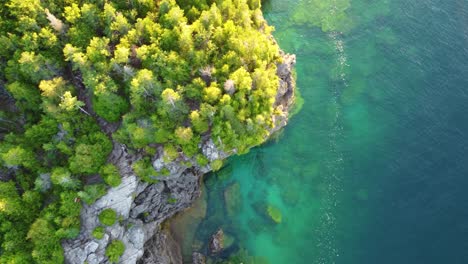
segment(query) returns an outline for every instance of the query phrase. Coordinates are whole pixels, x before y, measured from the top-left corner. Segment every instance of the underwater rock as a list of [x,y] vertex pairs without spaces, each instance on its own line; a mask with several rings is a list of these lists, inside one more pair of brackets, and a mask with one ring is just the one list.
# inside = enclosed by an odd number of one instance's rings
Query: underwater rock
[[221,263],[236,264],[245,263],[245,264],[249,263],[250,264],[267,264],[269,263],[267,259],[263,257],[259,256],[251,256],[249,252],[246,249],[242,248],[236,252],[230,255],[227,261]]
[[192,264],[205,264],[206,262],[206,257],[202,254],[197,252],[193,252],[192,257]]
[[278,224],[282,222],[282,214],[280,210],[276,207],[272,205],[268,205],[267,210],[267,212],[271,219],[272,220],[276,223]]
[[293,188],[293,186],[289,186],[288,188],[283,188],[280,193],[282,200],[287,204],[292,206],[296,205],[300,198],[300,193],[296,191],[300,188]]
[[257,201],[252,204],[252,206],[253,210],[264,219],[266,220],[264,221],[268,223],[271,221],[270,217],[267,212],[267,204],[263,201]]
[[224,233],[224,249],[226,249],[230,247],[234,244],[235,240],[235,238],[227,233]]
[[192,252],[196,252],[201,251],[204,245],[204,242],[200,240],[196,239],[194,239],[192,243]]
[[267,227],[267,226],[263,224],[257,219],[251,219],[248,221],[248,225],[250,229],[253,233],[258,234],[265,231]]
[[[287,225],[282,225],[284,226],[279,226],[280,228],[275,229],[275,232],[274,232],[272,241],[277,245],[281,247],[288,247],[288,243],[290,243],[290,241],[294,241],[294,233],[289,229]],[[301,233],[301,237],[302,236],[306,234]]]
[[240,185],[237,181],[229,186],[225,189],[224,194],[225,207],[227,211],[229,217],[233,217],[241,208],[242,204],[242,200],[240,190]]
[[224,231],[220,228],[211,238],[210,240],[209,247],[211,254],[216,254],[220,252],[224,249]]
[[225,166],[220,170],[216,172],[216,177],[215,177],[217,181],[225,181],[231,177],[233,169],[231,164],[230,166],[229,164]]

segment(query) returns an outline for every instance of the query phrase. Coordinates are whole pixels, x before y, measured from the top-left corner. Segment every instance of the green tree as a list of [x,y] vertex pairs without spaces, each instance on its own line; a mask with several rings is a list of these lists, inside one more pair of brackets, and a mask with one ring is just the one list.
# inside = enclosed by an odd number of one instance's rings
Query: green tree
[[181,99],[181,98],[180,94],[172,89],[168,88],[162,92],[162,96],[163,102],[167,105],[169,105],[173,107],[171,108],[176,108],[176,103],[180,101]]
[[94,184],[92,185],[88,185],[84,186],[84,190],[78,192],[78,196],[86,203],[89,205],[94,203],[95,201],[101,197],[106,194],[107,190],[105,185],[101,184]]
[[6,182],[0,182],[0,214],[3,214],[11,216],[16,216],[21,215],[22,207],[21,205],[22,203],[15,185],[14,181],[10,181]]
[[119,120],[122,114],[126,112],[128,108],[128,104],[126,100],[122,97],[112,92],[104,92],[93,97],[93,101],[94,109],[98,115],[110,122],[115,122]]
[[33,152],[20,146],[15,146],[17,147],[10,148],[6,153],[2,153],[0,157],[4,162],[7,167],[11,167],[24,166],[24,167],[29,169],[33,169],[37,166],[37,162]]
[[208,120],[207,120],[202,116],[198,110],[195,110],[190,113],[190,119],[192,124],[194,128],[198,133],[202,133],[207,131],[209,127],[208,124]]
[[221,91],[218,86],[216,82],[212,82],[210,86],[205,88],[203,91],[203,100],[209,103],[216,103],[220,97],[222,92]]
[[191,141],[193,137],[193,133],[191,128],[189,127],[179,127],[175,130],[176,142],[182,145],[188,144]]
[[107,184],[111,186],[112,187],[116,187],[120,185],[121,183],[121,179],[120,174],[117,167],[114,165],[109,163],[101,167],[100,172],[101,176]]
[[71,173],[67,168],[59,167],[53,169],[51,175],[51,180],[53,184],[59,185],[67,189],[77,189],[80,185],[80,181],[74,178],[73,178]]

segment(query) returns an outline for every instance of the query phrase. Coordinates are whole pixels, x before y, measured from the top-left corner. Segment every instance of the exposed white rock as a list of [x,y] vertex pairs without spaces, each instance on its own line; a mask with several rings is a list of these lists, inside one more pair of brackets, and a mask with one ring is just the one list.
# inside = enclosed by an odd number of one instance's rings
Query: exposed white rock
[[211,138],[208,141],[204,142],[205,143],[201,145],[203,155],[210,161],[218,160],[219,159],[223,159],[229,155],[227,154],[221,150],[219,150],[217,146],[216,146]]
[[98,211],[103,210],[107,208],[111,208],[114,210],[125,219],[128,218],[133,199],[132,195],[135,193],[139,181],[136,175],[131,175],[122,178],[122,183],[118,186],[114,188],[109,189],[106,195],[105,195],[99,199],[91,206],[91,210]]
[[224,84],[224,88],[225,92],[229,94],[230,95],[234,94],[236,90],[234,81],[230,79],[228,79]]

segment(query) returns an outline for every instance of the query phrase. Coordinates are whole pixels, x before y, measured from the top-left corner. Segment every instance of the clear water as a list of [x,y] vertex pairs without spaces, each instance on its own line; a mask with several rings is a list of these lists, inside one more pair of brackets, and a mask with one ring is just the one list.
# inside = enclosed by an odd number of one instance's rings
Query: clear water
[[[204,219],[190,217],[191,226],[184,231],[184,252],[188,257],[193,249],[204,251],[206,247],[201,244],[221,226],[234,239],[234,243],[221,257],[225,257],[241,248],[258,259],[271,264],[296,263],[390,263],[468,263],[468,0],[408,0],[269,0],[264,6],[265,17],[276,29],[275,36],[284,50],[297,55],[297,82],[305,103],[300,113],[292,118],[278,141],[268,143],[241,157],[233,157],[222,171],[206,177],[206,205],[202,206]],[[240,192],[231,191],[231,199],[235,205],[228,214],[224,191],[237,182]],[[266,208],[270,205],[279,209],[282,216],[281,223],[276,223],[269,217]]]

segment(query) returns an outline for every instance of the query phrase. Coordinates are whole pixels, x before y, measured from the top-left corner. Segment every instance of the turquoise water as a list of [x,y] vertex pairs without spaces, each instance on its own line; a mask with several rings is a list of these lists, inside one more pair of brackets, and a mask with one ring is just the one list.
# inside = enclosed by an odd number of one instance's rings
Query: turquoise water
[[[466,154],[468,149],[468,2],[464,0],[445,1],[427,0],[414,1],[386,0],[269,0],[264,6],[265,17],[276,29],[275,36],[284,50],[297,55],[297,83],[305,103],[300,113],[294,117],[278,139],[255,149],[246,155],[231,158],[224,169],[205,178],[206,216],[190,226],[192,234],[186,236],[183,250],[188,260],[192,250],[206,251],[207,238],[220,227],[235,241],[217,260],[225,259],[242,249],[244,253],[257,257],[251,263],[390,263],[468,263],[468,159]],[[268,213],[269,207],[281,212],[271,217]]]

